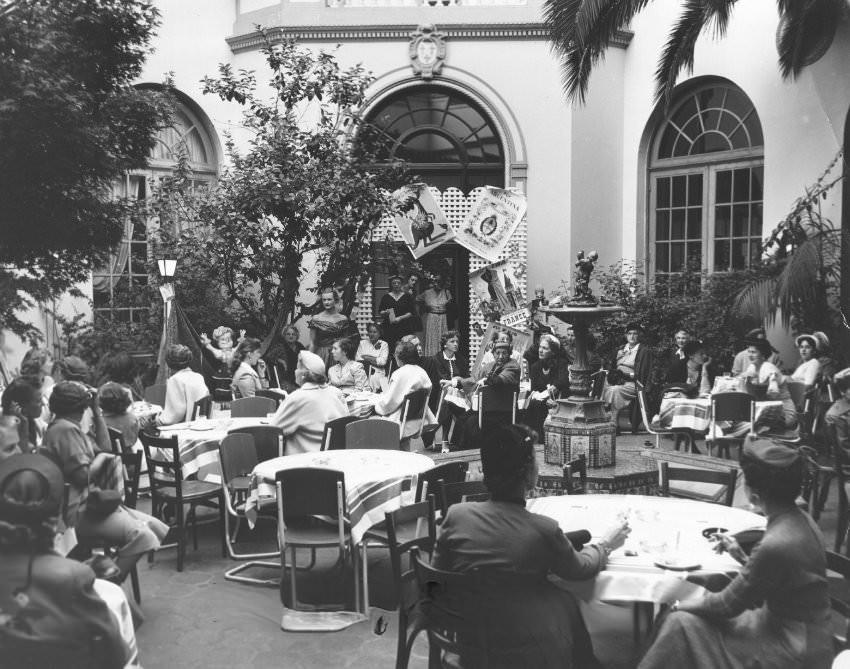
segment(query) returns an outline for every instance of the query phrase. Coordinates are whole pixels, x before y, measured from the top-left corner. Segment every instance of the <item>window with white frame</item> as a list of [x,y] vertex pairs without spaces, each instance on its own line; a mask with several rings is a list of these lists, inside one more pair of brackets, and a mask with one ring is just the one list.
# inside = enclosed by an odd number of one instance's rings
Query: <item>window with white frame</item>
[[761,255],[763,196],[763,137],[759,118],[751,101],[742,91],[729,82],[706,84],[690,90],[675,103],[661,124],[652,143],[649,164],[649,207],[648,254],[650,271],[660,291],[673,292],[685,270],[717,272],[746,268]]
[[[93,306],[95,318],[128,323],[140,323],[148,319],[152,301],[156,297],[148,287],[147,264],[149,260],[148,221],[131,216],[125,222],[122,238],[106,266],[98,268],[93,274]],[[217,173],[217,155],[215,146],[203,123],[186,105],[178,105],[170,126],[159,132],[149,158],[147,169],[129,174],[112,186],[116,198],[145,199],[158,180],[172,173],[181,155],[185,155],[192,172],[192,184],[194,188],[205,187],[215,181]]]

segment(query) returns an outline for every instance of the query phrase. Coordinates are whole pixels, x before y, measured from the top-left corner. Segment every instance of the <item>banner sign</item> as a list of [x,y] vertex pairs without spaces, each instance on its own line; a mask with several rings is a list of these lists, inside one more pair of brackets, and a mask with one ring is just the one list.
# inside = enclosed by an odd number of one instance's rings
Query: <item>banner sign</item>
[[525,328],[531,319],[531,310],[527,308],[524,308],[502,316],[499,320],[504,325],[516,328]]
[[487,186],[476,203],[470,210],[456,237],[456,241],[491,263],[496,262],[526,212],[527,204],[525,196],[521,192]]
[[425,183],[415,183],[398,189],[392,193],[391,200],[396,224],[405,243],[415,259],[419,259],[434,248],[454,238],[456,234]]

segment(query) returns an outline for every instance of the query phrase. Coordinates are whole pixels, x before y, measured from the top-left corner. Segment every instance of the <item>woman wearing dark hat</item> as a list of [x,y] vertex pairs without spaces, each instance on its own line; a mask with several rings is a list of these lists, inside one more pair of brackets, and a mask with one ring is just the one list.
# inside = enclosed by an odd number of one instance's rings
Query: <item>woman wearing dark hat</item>
[[63,477],[57,466],[45,457],[33,454],[12,456],[0,462],[0,648],[3,654],[0,663],[6,669],[34,669],[47,666],[80,669],[92,667],[107,669],[125,667],[130,659],[136,667],[117,620],[95,589],[95,575],[87,565],[56,555],[53,548],[63,492]]
[[623,544],[629,532],[628,524],[621,523],[600,534],[602,538],[595,544],[576,551],[553,519],[527,511],[526,496],[535,486],[538,473],[533,432],[524,426],[489,424],[484,429],[474,446],[480,447],[484,482],[491,495],[490,501],[454,504],[449,508],[436,541],[432,562],[437,569],[468,573],[479,568],[524,575],[513,583],[487,588],[481,594],[485,601],[469,615],[483,621],[490,657],[489,667],[569,668],[586,669],[599,666],[577,602],[573,595],[555,586],[547,578],[553,574],[568,580],[590,579],[605,567],[609,554]]
[[767,528],[761,541],[748,557],[733,538],[722,534],[716,535],[718,552],[726,551],[744,565],[742,570],[722,592],[705,595],[701,600],[674,603],[660,625],[654,642],[639,665],[640,669],[679,667],[698,669],[760,667],[825,669],[831,666],[833,650],[829,620],[830,610],[824,539],[816,524],[794,504],[801,487],[804,464],[798,451],[765,439],[747,441],[742,451],[741,463],[749,501],[767,516]]
[[157,425],[169,425],[191,420],[195,402],[211,394],[202,375],[189,368],[194,356],[188,347],[181,345],[169,345],[166,354],[166,363],[173,373],[167,380],[166,388],[165,407],[156,420]]
[[416,304],[412,295],[403,289],[403,278],[397,275],[389,278],[390,291],[381,298],[378,308],[379,315],[384,319],[383,332],[390,351],[394,353],[396,344],[403,336],[416,332],[419,326],[419,320],[416,310]]
[[168,530],[168,526],[153,517],[136,510],[125,508],[113,491],[114,483],[106,479],[115,474],[109,468],[116,460],[111,454],[100,452],[79,426],[83,411],[90,405],[97,416],[100,410],[96,398],[85,385],[75,382],[59,382],[51,395],[50,406],[55,418],[45,433],[42,451],[58,464],[66,481],[70,487],[65,519],[67,526],[75,528],[80,544],[91,546],[99,543],[117,547],[116,562],[122,574],[126,574],[143,554],[159,547]]
[[[732,366],[731,373],[733,377],[739,376],[749,364],[748,349],[749,345],[755,341],[761,340],[767,341],[764,328],[756,328],[747,332],[743,340],[744,348],[735,355]],[[766,359],[775,364],[776,356],[776,352],[771,345],[770,352]]]
[[[653,363],[652,353],[648,347],[642,345],[640,340],[643,334],[643,327],[637,323],[631,323],[626,326],[626,345],[617,351],[616,358],[610,363],[609,382],[613,385],[608,385],[603,392],[603,401],[610,407],[616,424],[616,417],[619,411],[632,403],[637,396],[636,381],[648,387]],[[639,414],[633,412],[632,425],[632,431],[636,433],[640,422]]]
[[778,368],[772,363],[767,361],[772,351],[771,345],[765,340],[754,339],[749,345],[747,351],[749,364],[738,378],[744,385],[744,389],[754,389],[765,388],[765,399],[782,401],[781,410],[776,411],[771,408],[765,410],[757,417],[754,432],[761,433],[778,430],[787,430],[794,429],[797,425],[797,414],[796,407],[791,396],[784,376]]

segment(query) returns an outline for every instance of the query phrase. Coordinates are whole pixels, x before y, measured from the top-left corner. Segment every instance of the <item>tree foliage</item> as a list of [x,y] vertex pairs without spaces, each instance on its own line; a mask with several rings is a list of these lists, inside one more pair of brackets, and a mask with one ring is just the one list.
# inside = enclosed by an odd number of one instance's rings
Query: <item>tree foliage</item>
[[0,27],[0,211],[0,325],[22,336],[34,334],[34,327],[21,320],[20,312],[39,302],[47,302],[89,277],[90,270],[102,262],[119,239],[126,204],[112,200],[110,184],[128,170],[143,167],[154,142],[154,133],[168,122],[169,107],[163,96],[134,88],[158,22],[158,13],[151,3],[140,0],[19,0],[5,7]]
[[378,141],[356,116],[372,78],[360,65],[344,69],[333,54],[310,52],[291,41],[264,47],[263,52],[270,75],[271,100],[259,93],[255,73],[243,70],[235,71],[228,65],[220,65],[217,78],[204,78],[204,92],[244,106],[243,125],[253,133],[247,150],[241,154],[230,140],[227,145],[231,163],[214,188],[195,198],[191,214],[184,215],[195,221],[180,234],[176,247],[183,262],[192,262],[208,269],[211,282],[222,287],[228,299],[248,319],[244,324],[270,342],[288,321],[297,319],[313,303],[303,304],[297,300],[302,282],[308,274],[316,275],[321,286],[344,286],[344,310],[351,310],[357,288],[364,286],[375,259],[371,233],[388,209],[388,191],[403,183],[404,171],[399,165],[384,167],[374,165]]

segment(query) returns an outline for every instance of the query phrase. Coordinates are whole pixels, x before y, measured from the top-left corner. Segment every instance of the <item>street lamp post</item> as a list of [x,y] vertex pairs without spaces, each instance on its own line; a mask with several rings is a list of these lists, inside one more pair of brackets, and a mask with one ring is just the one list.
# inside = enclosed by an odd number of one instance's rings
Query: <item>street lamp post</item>
[[166,327],[172,302],[175,295],[173,284],[173,280],[176,273],[177,263],[177,259],[171,258],[162,258],[157,261],[158,267],[162,282],[159,288],[164,304],[164,328]]

